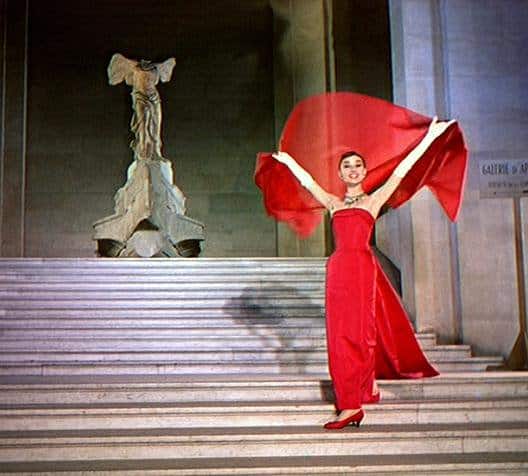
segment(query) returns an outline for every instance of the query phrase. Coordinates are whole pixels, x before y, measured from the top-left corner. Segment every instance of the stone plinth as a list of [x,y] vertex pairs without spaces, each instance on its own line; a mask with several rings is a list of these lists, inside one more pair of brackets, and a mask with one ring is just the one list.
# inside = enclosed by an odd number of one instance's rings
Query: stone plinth
[[156,160],[135,160],[129,168],[127,182],[115,195],[115,213],[94,223],[94,232],[93,239],[97,241],[98,255],[106,257],[174,257],[178,256],[193,257],[200,253],[200,242],[204,240],[204,224],[185,216],[185,196],[173,183],[172,167],[168,160]]

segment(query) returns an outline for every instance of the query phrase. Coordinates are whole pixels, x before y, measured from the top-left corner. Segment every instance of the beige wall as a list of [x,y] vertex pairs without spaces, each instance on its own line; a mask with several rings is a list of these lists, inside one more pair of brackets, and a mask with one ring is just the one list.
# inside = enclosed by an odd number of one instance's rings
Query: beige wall
[[412,268],[414,285],[413,293],[416,321],[419,328],[434,327],[445,341],[461,340],[473,346],[477,353],[500,353],[507,356],[517,336],[518,321],[517,283],[514,242],[513,204],[511,199],[479,199],[477,161],[490,158],[526,159],[528,103],[527,44],[528,2],[519,1],[439,0],[391,0],[391,19],[392,23],[395,101],[423,113],[457,118],[463,127],[470,151],[470,167],[465,199],[457,225],[448,224],[429,192],[420,193],[403,212],[407,230],[400,239],[410,238],[413,243],[412,256],[399,256]]

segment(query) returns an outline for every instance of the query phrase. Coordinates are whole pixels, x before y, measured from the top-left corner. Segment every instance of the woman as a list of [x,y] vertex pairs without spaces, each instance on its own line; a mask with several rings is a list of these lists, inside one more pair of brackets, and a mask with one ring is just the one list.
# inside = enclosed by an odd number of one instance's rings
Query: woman
[[[377,402],[380,396],[375,381],[377,328],[384,323],[376,323],[376,299],[378,292],[377,275],[380,271],[369,246],[373,226],[381,208],[396,190],[403,178],[437,138],[443,134],[454,121],[441,122],[435,117],[431,123],[426,134],[419,144],[400,162],[386,182],[370,195],[364,192],[362,184],[367,174],[365,159],[355,152],[348,152],[343,155],[339,164],[339,177],[347,187],[343,198],[329,193],[316,183],[310,174],[305,170],[286,152],[277,152],[271,156],[287,166],[300,183],[331,213],[336,248],[327,265],[326,302],[327,340],[330,373],[333,382],[337,408],[339,412],[337,419],[323,425],[327,429],[340,429],[350,424],[359,426],[364,416],[361,404]],[[423,359],[422,370],[409,377],[433,376],[438,373]],[[421,352],[416,345],[414,352]]]

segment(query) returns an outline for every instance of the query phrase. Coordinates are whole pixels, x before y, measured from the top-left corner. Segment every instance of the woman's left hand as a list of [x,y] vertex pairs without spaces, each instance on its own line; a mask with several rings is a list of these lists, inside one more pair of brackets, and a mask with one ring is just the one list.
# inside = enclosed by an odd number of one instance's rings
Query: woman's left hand
[[436,115],[434,117],[428,128],[427,135],[433,140],[442,135],[452,124],[456,122],[456,120],[444,121],[439,121]]

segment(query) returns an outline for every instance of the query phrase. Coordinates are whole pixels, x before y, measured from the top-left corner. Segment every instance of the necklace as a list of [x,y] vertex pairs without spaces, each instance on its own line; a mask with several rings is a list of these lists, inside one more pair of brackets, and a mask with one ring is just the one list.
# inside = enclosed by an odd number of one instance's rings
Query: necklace
[[343,201],[345,206],[351,206],[365,198],[367,194],[363,192],[362,193],[352,196],[345,195]]

